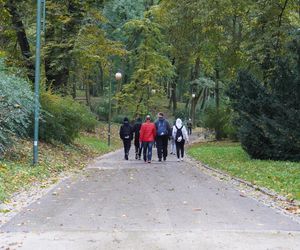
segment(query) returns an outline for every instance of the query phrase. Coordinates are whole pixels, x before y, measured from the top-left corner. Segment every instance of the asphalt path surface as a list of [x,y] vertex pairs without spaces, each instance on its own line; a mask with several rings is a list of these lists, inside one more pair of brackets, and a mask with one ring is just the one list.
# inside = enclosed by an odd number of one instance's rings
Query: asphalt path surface
[[159,163],[156,159],[156,151],[154,148],[154,161],[150,164],[134,160],[132,150],[130,161],[124,161],[122,151],[111,153],[95,160],[80,174],[63,181],[56,186],[43,197],[25,209],[0,228],[0,249],[25,249],[31,250],[70,249],[74,250],[91,249],[231,249],[300,249],[300,224],[275,210],[266,206],[251,198],[243,195],[227,182],[219,181],[211,176],[201,172],[193,163],[185,161],[177,162],[175,156],[169,155],[166,162]]

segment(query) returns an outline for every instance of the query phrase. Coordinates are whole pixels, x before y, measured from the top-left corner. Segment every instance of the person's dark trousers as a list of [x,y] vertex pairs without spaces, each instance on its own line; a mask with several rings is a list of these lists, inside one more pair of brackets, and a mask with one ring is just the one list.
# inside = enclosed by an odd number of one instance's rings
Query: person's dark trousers
[[168,154],[168,138],[169,140],[168,136],[157,136],[156,140],[156,144],[157,148],[158,159],[161,161],[162,157],[165,161]]
[[124,150],[125,160],[128,160],[128,157],[131,145],[131,140],[129,139],[125,139],[123,140]]
[[139,140],[135,140],[134,142],[135,146],[136,160],[137,158],[139,159],[141,158],[142,148],[142,146]]
[[142,143],[143,153],[143,158],[145,162],[147,162],[145,161],[151,162],[152,156],[152,152],[153,142],[144,142]]
[[191,135],[192,133],[192,128],[190,127],[188,127],[188,134]]
[[182,159],[184,156],[184,150],[185,140],[180,141],[182,142],[177,142],[176,140],[176,147],[177,157],[179,160],[180,156]]

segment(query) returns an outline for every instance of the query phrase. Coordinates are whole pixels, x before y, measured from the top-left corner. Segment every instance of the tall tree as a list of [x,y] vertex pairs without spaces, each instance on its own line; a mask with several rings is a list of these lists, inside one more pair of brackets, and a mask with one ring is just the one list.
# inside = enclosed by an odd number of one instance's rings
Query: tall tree
[[131,82],[124,87],[122,93],[118,94],[117,98],[119,105],[124,107],[124,103],[127,103],[126,108],[136,116],[150,111],[152,101],[151,92],[153,89],[162,96],[164,95],[164,89],[162,83],[164,79],[171,78],[174,74],[174,69],[169,59],[166,55],[167,49],[163,36],[161,32],[161,27],[156,23],[151,20],[152,18],[151,12],[147,12],[144,18],[140,20],[133,20],[126,23],[125,28],[130,40],[138,33],[139,35],[137,39],[137,46],[131,52],[130,58],[134,66],[134,72],[131,78]]

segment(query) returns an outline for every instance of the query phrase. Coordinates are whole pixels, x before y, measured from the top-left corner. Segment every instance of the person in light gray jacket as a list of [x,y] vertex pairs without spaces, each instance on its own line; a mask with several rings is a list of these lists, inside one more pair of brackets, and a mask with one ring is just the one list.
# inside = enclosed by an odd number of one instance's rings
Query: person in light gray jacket
[[177,160],[178,161],[183,161],[184,155],[184,146],[187,141],[188,144],[189,140],[188,133],[186,128],[183,124],[181,119],[179,117],[176,121],[175,125],[173,127],[172,133],[172,137],[174,138],[176,146]]

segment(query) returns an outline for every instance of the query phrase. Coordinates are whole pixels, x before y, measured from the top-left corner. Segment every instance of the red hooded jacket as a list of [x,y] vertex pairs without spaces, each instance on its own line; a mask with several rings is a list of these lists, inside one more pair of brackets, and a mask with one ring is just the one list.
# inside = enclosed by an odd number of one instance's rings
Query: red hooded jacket
[[146,122],[142,124],[140,132],[140,141],[143,142],[153,142],[155,139],[156,133],[156,129],[155,124],[150,122],[151,121],[146,121]]

